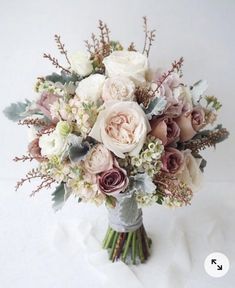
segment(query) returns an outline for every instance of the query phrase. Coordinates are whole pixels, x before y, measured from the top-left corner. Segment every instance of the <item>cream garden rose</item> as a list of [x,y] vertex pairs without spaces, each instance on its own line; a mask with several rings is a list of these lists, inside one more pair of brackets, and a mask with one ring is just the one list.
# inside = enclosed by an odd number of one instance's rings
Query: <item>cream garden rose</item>
[[200,169],[200,167],[201,159],[193,157],[191,153],[191,150],[187,149],[188,150],[182,151],[182,152],[184,156],[184,163],[182,168],[178,174],[177,177],[182,181],[188,185],[188,187],[192,189],[193,193],[199,190],[202,182],[202,173]]
[[103,63],[105,65],[106,73],[109,77],[120,76],[124,76],[132,80],[136,85],[140,85],[145,83],[146,81],[146,74],[148,70],[148,60],[146,56],[138,52],[132,51],[128,51],[124,50],[122,51],[115,51],[108,56],[109,57],[104,58]]
[[103,89],[102,97],[104,101],[113,100],[125,101],[129,101],[134,100],[135,96],[134,94],[135,90],[135,85],[133,81],[132,81],[128,78],[124,76],[117,76],[106,79],[104,84]]
[[95,75],[91,75],[88,77],[79,82],[79,84],[76,90],[76,94],[81,101],[84,102],[88,101],[96,103],[96,104],[101,102],[101,99],[102,91],[105,79],[105,76],[100,74],[93,74]]
[[140,151],[145,141],[147,133],[150,132],[151,128],[148,120],[145,114],[141,108],[136,102],[128,101],[118,102],[114,101],[110,101],[104,104],[104,110],[99,113],[97,120],[89,135],[98,141],[103,143],[105,147],[111,151],[117,156],[121,158],[125,157],[124,153],[128,153],[132,156],[136,156]]
[[69,58],[71,65],[71,70],[82,76],[86,76],[90,74],[93,70],[92,63],[89,58],[89,54],[78,51],[70,55]]

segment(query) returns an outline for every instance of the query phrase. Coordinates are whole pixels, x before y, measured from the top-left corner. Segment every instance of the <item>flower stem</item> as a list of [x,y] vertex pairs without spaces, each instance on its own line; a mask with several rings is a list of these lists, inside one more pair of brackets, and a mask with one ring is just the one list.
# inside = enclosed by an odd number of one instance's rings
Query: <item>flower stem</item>
[[[143,225],[135,231],[127,232],[120,232],[113,230],[110,226],[107,230],[107,232],[104,238],[103,244],[103,248],[108,250],[109,254],[109,259],[114,262],[120,259],[126,263],[130,263],[130,259],[133,265],[137,265],[140,261],[141,263],[145,262],[150,255],[151,239],[147,235]],[[129,259],[128,254],[130,257]]]
[[136,262],[136,230],[133,234],[132,243],[132,262],[135,266]]

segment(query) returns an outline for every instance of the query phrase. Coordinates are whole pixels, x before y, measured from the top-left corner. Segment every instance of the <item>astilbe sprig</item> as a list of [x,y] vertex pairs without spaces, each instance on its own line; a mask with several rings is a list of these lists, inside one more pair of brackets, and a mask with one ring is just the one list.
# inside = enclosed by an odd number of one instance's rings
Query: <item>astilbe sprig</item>
[[38,192],[42,189],[46,188],[47,189],[51,188],[51,185],[56,182],[53,178],[41,172],[40,168],[34,168],[28,172],[25,177],[18,181],[15,187],[15,189],[16,191],[27,182],[31,183],[32,180],[39,179],[43,181],[38,185],[36,189],[32,191],[31,196]]
[[151,47],[153,44],[154,39],[155,41],[156,33],[155,35],[156,30],[155,29],[153,30],[149,30],[148,27],[147,17],[145,16],[143,17],[144,25],[143,25],[145,37],[144,41],[144,45],[142,53],[147,55],[148,58],[150,53]]
[[182,56],[178,61],[175,60],[171,65],[171,69],[170,69],[165,73],[163,73],[159,80],[157,84],[157,87],[150,92],[152,92],[152,96],[153,98],[158,91],[159,93],[159,90],[162,85],[168,78],[171,74],[175,72],[179,73],[180,72],[183,65],[183,62],[184,60]]
[[30,118],[28,119],[20,120],[18,121],[18,125],[26,125],[29,129],[31,126],[35,126],[39,127],[42,126],[44,127],[48,125],[48,124],[45,120],[38,118]]
[[107,25],[107,24],[100,20],[99,19],[98,31],[99,29],[99,34],[97,37],[93,32],[91,36],[91,41],[86,40],[85,42],[87,50],[90,54],[91,61],[92,59],[94,64],[94,65],[100,69],[104,69],[103,68],[102,62],[105,56],[106,58],[112,51],[112,41],[110,41],[110,31]]
[[55,33],[54,39],[55,37],[55,41],[57,45],[57,47],[61,54],[64,55],[69,65],[71,64],[70,61],[68,57],[68,53],[66,49],[65,48],[65,43],[64,45],[61,41],[61,36],[60,36],[56,34]]
[[157,193],[158,193],[168,200],[167,204],[171,206],[179,206],[190,205],[193,194],[192,191],[187,185],[172,174],[161,171],[155,175],[154,182],[156,184],[157,188]]
[[192,139],[184,143],[183,143],[178,147],[181,149],[190,149],[193,153],[197,153],[201,150],[203,150],[207,148],[208,147],[215,147],[217,143],[219,143],[223,141],[227,138],[228,138],[229,134],[228,130],[220,125],[219,125],[211,131],[209,130],[205,130],[200,132]]

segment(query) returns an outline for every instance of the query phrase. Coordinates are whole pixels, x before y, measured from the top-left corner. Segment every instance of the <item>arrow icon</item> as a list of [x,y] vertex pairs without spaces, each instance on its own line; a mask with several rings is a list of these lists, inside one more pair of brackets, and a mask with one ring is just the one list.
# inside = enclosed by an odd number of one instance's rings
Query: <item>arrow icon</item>
[[211,259],[211,264],[216,264],[216,259]]
[[217,270],[222,270],[222,265],[217,265]]

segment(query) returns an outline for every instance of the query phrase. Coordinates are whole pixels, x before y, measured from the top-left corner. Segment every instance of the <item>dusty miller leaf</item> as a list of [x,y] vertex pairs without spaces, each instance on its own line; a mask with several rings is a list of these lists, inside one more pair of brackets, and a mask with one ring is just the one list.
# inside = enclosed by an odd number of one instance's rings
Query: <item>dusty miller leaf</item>
[[63,84],[66,84],[70,82],[74,82],[73,83],[82,80],[75,74],[68,74],[62,71],[61,74],[56,73],[52,73],[51,75],[46,76],[46,80],[50,81],[54,83],[59,82]]
[[151,177],[146,173],[142,173],[141,175],[140,173],[136,175],[131,177],[130,180],[130,188],[129,188],[132,192],[139,193],[143,193],[150,194],[155,192],[156,190],[156,186],[153,182]]
[[196,105],[200,102],[201,98],[201,97],[206,90],[207,90],[208,86],[208,84],[206,80],[199,80],[199,81],[194,84],[194,85],[190,87],[190,90],[193,101],[194,104]]
[[138,217],[138,208],[137,203],[133,194],[131,197],[127,197],[123,199],[122,200],[120,203],[120,215],[119,215],[121,220],[125,225],[129,225],[135,222],[137,217]]
[[13,103],[9,106],[4,109],[3,112],[4,114],[8,119],[13,121],[16,122],[23,119],[28,116],[32,114],[30,110],[28,111],[27,111],[31,103],[30,101],[26,99],[25,102],[21,102]]
[[65,202],[69,197],[71,193],[71,191],[67,189],[66,185],[63,183],[60,184],[60,185],[56,187],[56,189],[52,194],[52,198],[53,204],[52,206],[55,211],[57,211],[61,209],[64,206]]
[[147,108],[144,108],[142,104],[141,105],[144,110],[145,113],[149,121],[150,120],[151,120],[154,115],[161,115],[163,112],[166,106],[167,102],[165,98],[163,97],[155,97],[149,104]]
[[82,160],[89,150],[90,149],[90,145],[88,141],[83,141],[82,143],[82,137],[77,136],[73,134],[71,134],[71,136],[69,140],[70,142],[69,153],[68,151],[69,157],[71,162],[76,162]]

